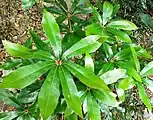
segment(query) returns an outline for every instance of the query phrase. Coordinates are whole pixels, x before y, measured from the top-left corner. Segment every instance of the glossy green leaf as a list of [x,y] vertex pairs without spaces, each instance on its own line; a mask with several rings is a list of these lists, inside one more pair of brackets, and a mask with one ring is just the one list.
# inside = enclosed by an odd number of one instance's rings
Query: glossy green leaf
[[31,84],[39,77],[48,70],[50,69],[53,63],[50,61],[46,62],[39,62],[34,64],[21,67],[16,70],[12,72],[8,75],[4,77],[3,76],[3,80],[1,84],[0,83],[0,88],[23,88]]
[[110,84],[114,83],[118,80],[122,78],[125,78],[127,76],[126,71],[125,69],[113,69],[115,70],[111,70],[107,72],[100,76],[100,78],[104,79],[104,80],[106,84]]
[[22,8],[25,9],[31,8],[36,2],[36,0],[22,0]]
[[112,17],[113,16],[115,16],[118,12],[120,8],[120,4],[115,4],[113,7]]
[[102,44],[96,41],[101,37],[97,35],[92,35],[87,37],[86,37],[79,41],[73,45],[66,51],[64,53],[62,57],[63,58],[67,58],[65,57],[70,58],[77,55],[86,53],[87,51],[88,53],[95,52],[101,45]]
[[42,87],[41,88],[38,99],[38,103],[39,105],[40,111],[44,120],[48,120],[47,119],[54,111],[58,103],[58,100],[60,95],[59,86],[59,79],[57,75],[57,67],[55,66],[53,66],[49,73],[48,74],[48,75]]
[[107,1],[106,0],[103,4],[103,25],[105,25],[110,18],[111,20],[111,16],[113,11],[113,5]]
[[151,80],[147,78],[146,78],[144,79],[143,80],[143,81],[146,85],[148,89],[149,87],[149,91],[150,89],[153,94],[153,80]]
[[125,48],[127,49],[124,49],[118,52],[114,57],[114,59],[118,61],[119,60],[124,60],[130,57],[131,55],[131,49],[129,48]]
[[7,41],[3,41],[3,44],[7,52],[11,55],[15,57],[18,57],[26,59],[30,59],[35,58],[44,60],[48,59],[46,60],[54,59],[54,56],[49,53],[50,52],[40,51],[42,50],[35,51],[28,48],[22,45],[13,43]]
[[116,20],[118,21],[113,21],[108,24],[107,27],[112,28],[118,29],[129,30],[134,30],[138,29],[136,25],[133,23],[129,21],[125,20]]
[[101,79],[97,76],[90,70],[88,70],[88,69],[81,66],[77,64],[69,62],[67,62],[66,64],[65,62],[65,67],[75,76],[83,83],[89,87],[96,89],[106,90],[110,91],[110,90],[103,80]]
[[15,111],[10,112],[0,113],[0,119],[3,120],[12,120],[18,116],[19,114],[19,112]]
[[113,55],[113,53],[112,49],[110,45],[106,43],[103,43],[103,47],[106,55],[106,57],[110,59]]
[[137,55],[135,50],[131,45],[131,50],[134,63],[135,63],[135,67],[138,73],[139,71],[140,73],[140,64],[138,60]]
[[100,90],[93,90],[93,92],[92,92],[94,96],[98,99],[104,104],[109,105],[107,106],[117,107],[118,105],[118,103],[116,99],[116,95],[110,91]]
[[103,65],[101,70],[99,71],[98,76],[100,76],[106,72],[113,69],[114,68],[114,64],[110,62],[106,63]]
[[1,65],[0,64],[0,69],[7,70],[9,70],[21,64],[22,62],[22,60],[20,59],[15,59],[11,60],[8,60],[4,63]]
[[128,63],[124,62],[123,63],[119,63],[119,67],[122,68],[126,69],[128,74],[129,75],[135,79],[136,81],[141,82],[142,82],[142,81],[141,77],[138,73],[133,67],[133,66],[129,64],[131,63],[126,62]]
[[72,108],[74,112],[80,116],[81,118],[82,116],[81,101],[78,95],[78,92],[75,84],[71,75],[69,71],[61,66],[59,69],[59,75],[62,87],[64,97],[68,106]]
[[63,50],[67,50],[69,48],[74,44],[80,40],[80,36],[79,38],[78,35],[75,33],[67,33],[64,37],[62,43]]
[[150,101],[150,100],[142,84],[143,83],[138,83],[137,81],[137,85],[139,93],[140,98],[142,101],[150,111],[152,111],[152,107]]
[[122,90],[126,90],[130,89],[136,84],[134,80],[130,75],[129,77],[125,78],[119,82],[119,88],[124,89]]
[[91,94],[90,91],[87,95],[87,107],[88,115],[90,120],[101,120],[101,115],[100,108],[96,100]]
[[94,72],[94,63],[92,58],[89,53],[86,53],[85,60],[85,68],[87,68],[92,71]]
[[95,19],[102,24],[102,19],[100,15],[95,7],[91,5],[91,6]]
[[147,76],[153,74],[153,61],[150,62],[141,70],[140,75],[143,76]]
[[92,35],[96,35],[99,34],[99,35],[103,33],[103,29],[99,23],[94,23],[90,25],[89,24],[86,28],[86,29],[85,33],[86,31],[86,36]]
[[46,11],[45,10],[43,14],[42,25],[44,30],[47,37],[50,41],[51,44],[56,57],[59,57],[62,51],[61,40],[62,39],[60,33],[59,27],[54,18],[52,14]]
[[20,103],[19,102],[15,97],[9,90],[3,89],[0,88],[0,100],[1,102],[5,102],[5,104],[12,106],[14,106],[16,108],[21,108],[22,107]]
[[40,49],[46,51],[51,51],[49,47],[46,43],[42,41],[40,37],[33,31],[30,29],[30,31],[29,31],[31,35],[33,41],[34,41],[37,48],[38,49]]
[[122,30],[112,29],[113,28],[107,30],[114,34],[118,41],[119,40],[120,40],[124,42],[131,43],[133,42],[131,40],[127,33],[120,31]]

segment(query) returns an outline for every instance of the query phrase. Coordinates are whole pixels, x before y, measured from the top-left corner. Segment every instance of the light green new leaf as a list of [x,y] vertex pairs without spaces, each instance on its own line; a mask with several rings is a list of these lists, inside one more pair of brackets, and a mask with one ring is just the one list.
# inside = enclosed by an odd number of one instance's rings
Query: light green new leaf
[[53,63],[50,61],[46,62],[40,62],[33,64],[21,67],[16,70],[12,72],[8,75],[3,77],[3,80],[1,84],[0,83],[0,88],[23,88],[31,84],[39,77],[48,70],[50,69]]
[[111,20],[111,16],[113,11],[113,5],[107,1],[106,0],[103,4],[103,25],[105,25],[110,18]]
[[7,52],[11,55],[15,57],[18,57],[26,59],[30,59],[35,58],[44,60],[48,59],[46,60],[54,59],[54,56],[49,53],[50,52],[40,50],[36,51],[30,49],[22,45],[13,43],[7,41],[3,41],[3,44]]
[[89,53],[86,53],[85,60],[85,68],[87,68],[92,71],[94,72],[94,63],[92,58]]
[[106,84],[110,84],[114,83],[118,80],[122,78],[125,78],[127,76],[126,71],[125,69],[113,69],[115,70],[111,70],[107,72],[100,76],[100,78],[104,79],[104,80]]
[[100,108],[96,100],[91,94],[90,91],[87,95],[87,107],[88,115],[90,120],[101,120],[101,115]]
[[139,71],[140,73],[140,64],[137,57],[137,54],[134,48],[131,46],[131,50],[134,63],[135,63],[135,67],[138,73]]
[[141,70],[140,75],[145,76],[147,76],[153,74],[153,61],[150,62]]
[[117,39],[123,41],[123,42],[132,43],[131,39],[130,38],[127,33],[123,32],[120,30],[109,28],[108,31],[109,31],[115,35]]
[[70,58],[77,55],[86,53],[87,51],[88,53],[95,52],[101,45],[102,44],[96,41],[101,37],[97,35],[92,35],[87,37],[86,37],[79,41],[73,45],[66,51],[64,53],[62,57],[63,58],[67,58],[65,57]]
[[116,107],[118,106],[118,103],[116,99],[116,95],[110,91],[98,90],[93,90],[93,92],[92,92],[94,96],[98,99],[103,103],[109,106]]
[[46,11],[45,10],[43,14],[42,25],[44,30],[47,37],[50,41],[54,52],[56,57],[59,57],[62,51],[61,40],[62,39],[60,33],[59,27],[54,18],[52,14]]
[[152,107],[150,101],[150,100],[142,84],[142,83],[137,82],[137,86],[139,91],[139,94],[140,98],[142,101],[150,111],[152,111]]
[[143,82],[146,84],[147,88],[149,88],[153,94],[153,80],[151,80],[147,78],[146,78],[142,80],[144,81]]
[[97,76],[90,70],[88,70],[88,69],[81,66],[77,64],[71,62],[67,62],[66,64],[65,62],[65,67],[75,76],[83,83],[89,87],[96,89],[105,90],[111,91],[110,90],[106,84],[105,84],[104,80],[101,79]]
[[71,75],[69,71],[61,66],[59,69],[59,75],[62,87],[64,97],[68,106],[72,108],[74,112],[80,116],[80,117],[84,116],[82,114],[81,104],[81,101],[78,95],[78,92],[75,84]]
[[119,89],[120,88],[124,90],[126,90],[130,89],[136,84],[134,80],[130,75],[129,77],[125,78],[124,79],[120,81],[119,85]]
[[136,25],[133,23],[127,20],[116,20],[118,21],[113,21],[108,24],[107,27],[112,28],[118,29],[129,30],[134,30],[138,29]]
[[60,95],[59,86],[59,78],[57,76],[57,66],[52,66],[52,68],[49,73],[42,87],[41,88],[38,99],[38,103],[39,105],[40,111],[44,120],[48,120],[47,119],[54,111],[58,103],[58,100]]
[[103,65],[101,70],[99,71],[98,76],[101,76],[102,75],[109,70],[112,70],[114,68],[114,64],[110,62],[109,62],[107,63],[106,63]]

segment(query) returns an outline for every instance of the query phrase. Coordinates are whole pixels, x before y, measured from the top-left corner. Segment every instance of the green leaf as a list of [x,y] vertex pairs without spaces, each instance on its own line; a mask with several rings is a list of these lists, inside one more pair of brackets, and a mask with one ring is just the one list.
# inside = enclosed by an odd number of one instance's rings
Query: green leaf
[[136,83],[135,82],[131,76],[130,76],[126,78],[125,78],[119,82],[119,88],[124,89],[122,90],[127,90],[132,88]]
[[62,57],[63,58],[67,58],[65,57],[70,58],[77,55],[86,53],[87,51],[88,53],[95,52],[101,45],[102,44],[96,41],[101,37],[97,35],[92,35],[87,37],[86,37],[79,41],[73,45],[66,51],[64,53]]
[[39,62],[34,64],[21,67],[16,70],[12,72],[8,75],[4,77],[3,76],[3,80],[1,84],[0,83],[0,88],[23,88],[31,84],[39,77],[48,70],[50,69],[53,63],[50,61],[46,62]]
[[146,84],[147,88],[149,88],[153,94],[153,81],[147,78],[146,78],[142,80],[144,81],[143,82]]
[[18,57],[26,59],[30,59],[35,58],[44,60],[48,59],[46,60],[54,59],[54,56],[52,55],[48,52],[39,50],[37,51],[32,50],[22,45],[13,43],[7,41],[3,41],[3,44],[7,52],[11,55],[15,57]]
[[87,35],[85,36],[94,35],[100,34],[98,35],[102,34],[103,30],[100,24],[98,23],[94,23],[90,25],[89,24],[86,28],[86,32],[85,30],[86,34]]
[[140,64],[138,60],[137,55],[135,50],[131,45],[131,50],[134,63],[135,63],[135,67],[138,73],[139,71],[140,73]]
[[76,33],[67,33],[64,37],[62,43],[63,50],[67,50],[69,48],[74,44],[80,40],[80,36],[79,38]]
[[113,16],[115,16],[118,12],[120,8],[120,4],[115,4],[113,7],[112,17]]
[[101,115],[100,108],[96,100],[91,94],[90,91],[87,95],[87,103],[88,115],[90,120],[101,120]]
[[112,70],[114,68],[114,64],[110,62],[106,63],[105,63],[100,71],[99,70],[98,76],[100,76],[109,70]]
[[38,99],[38,103],[40,108],[40,111],[42,115],[44,120],[48,120],[47,119],[54,111],[58,103],[59,95],[60,97],[59,84],[59,78],[57,76],[57,67],[55,66],[53,66],[48,75],[42,87],[41,88]]
[[127,76],[126,71],[125,69],[113,69],[115,70],[111,70],[107,72],[100,76],[100,78],[104,79],[104,80],[106,84],[110,84],[114,83],[118,80]]
[[140,75],[144,77],[145,76],[147,76],[153,74],[153,61],[150,62],[141,70]]
[[19,113],[17,111],[14,111],[10,112],[0,113],[0,119],[3,120],[12,120],[17,117]]
[[76,114],[71,114],[71,115],[66,117],[65,120],[78,120],[78,118]]
[[94,72],[94,63],[92,58],[89,53],[86,53],[85,60],[85,68],[87,68],[92,71]]
[[41,39],[35,32],[30,29],[30,31],[29,31],[31,35],[33,41],[34,41],[37,48],[45,51],[51,51],[51,50],[47,44],[41,40]]
[[36,2],[36,0],[22,0],[22,8],[25,9],[31,8]]
[[100,15],[94,6],[91,5],[91,6],[95,19],[102,24],[102,19]]
[[125,20],[116,20],[118,21],[113,21],[108,24],[107,27],[110,28],[120,29],[127,30],[134,30],[138,29],[136,25],[133,23],[129,21]]
[[147,26],[151,28],[153,31],[153,22],[152,17],[148,14],[140,13],[140,17],[142,22]]
[[131,40],[127,33],[123,32],[120,30],[109,28],[108,31],[109,31],[115,35],[118,41],[119,40],[120,40],[124,42],[131,43],[133,42]]
[[119,67],[122,68],[126,69],[128,74],[129,75],[133,77],[133,78],[139,82],[143,82],[142,81],[141,77],[138,73],[130,64],[131,63],[126,62],[124,63],[119,63]]
[[7,70],[9,70],[21,64],[22,62],[22,60],[20,59],[15,59],[11,60],[8,60],[4,63],[1,65],[0,64],[0,69]]
[[98,99],[103,103],[109,106],[116,107],[118,106],[118,103],[116,99],[116,95],[110,91],[100,90],[93,90],[93,92],[92,92],[94,96]]
[[124,49],[118,52],[114,57],[115,60],[119,61],[120,60],[124,60],[130,57],[131,55],[131,49],[129,48],[125,48],[127,49]]
[[142,101],[150,111],[152,111],[152,107],[150,101],[150,100],[146,92],[145,91],[144,87],[143,87],[142,83],[137,82],[137,86],[139,91],[139,94],[140,98]]
[[44,30],[47,37],[50,41],[51,44],[56,57],[57,57],[59,58],[61,54],[62,50],[61,41],[62,43],[61,38],[62,40],[60,33],[59,27],[54,18],[52,14],[46,11],[45,10],[43,14],[42,25]]
[[110,58],[109,59],[113,56],[113,52],[111,46],[109,44],[105,43],[103,43],[103,47],[106,55],[106,58]]
[[103,4],[103,25],[105,25],[110,18],[111,20],[111,16],[113,11],[113,5],[107,1],[106,0]]
[[81,105],[81,101],[78,95],[78,92],[75,84],[71,75],[68,70],[64,68],[61,66],[59,69],[59,75],[62,87],[64,97],[68,106],[72,108],[74,112],[80,116],[81,117],[83,117],[82,112]]
[[71,108],[67,106],[65,112],[64,111],[64,116],[65,118],[73,114],[74,112]]
[[64,64],[66,65],[65,66],[70,72],[71,70],[71,73],[75,76],[83,83],[89,87],[96,89],[106,90],[110,91],[110,90],[103,80],[101,79],[97,76],[90,70],[88,70],[88,69],[81,66],[77,64],[69,62],[68,62]]
[[14,106],[16,108],[21,108],[22,107],[20,103],[19,102],[15,97],[9,90],[3,89],[0,88],[0,100],[1,102],[5,102],[5,104],[12,106]]

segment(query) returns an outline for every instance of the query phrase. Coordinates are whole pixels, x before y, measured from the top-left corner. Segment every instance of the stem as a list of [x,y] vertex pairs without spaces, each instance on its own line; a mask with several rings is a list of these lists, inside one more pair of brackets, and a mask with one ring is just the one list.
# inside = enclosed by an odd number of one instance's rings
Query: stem
[[72,32],[71,21],[71,16],[72,18],[71,13],[71,4],[70,0],[67,0],[66,4],[67,4],[68,11],[67,12],[68,22],[69,30],[70,34]]

